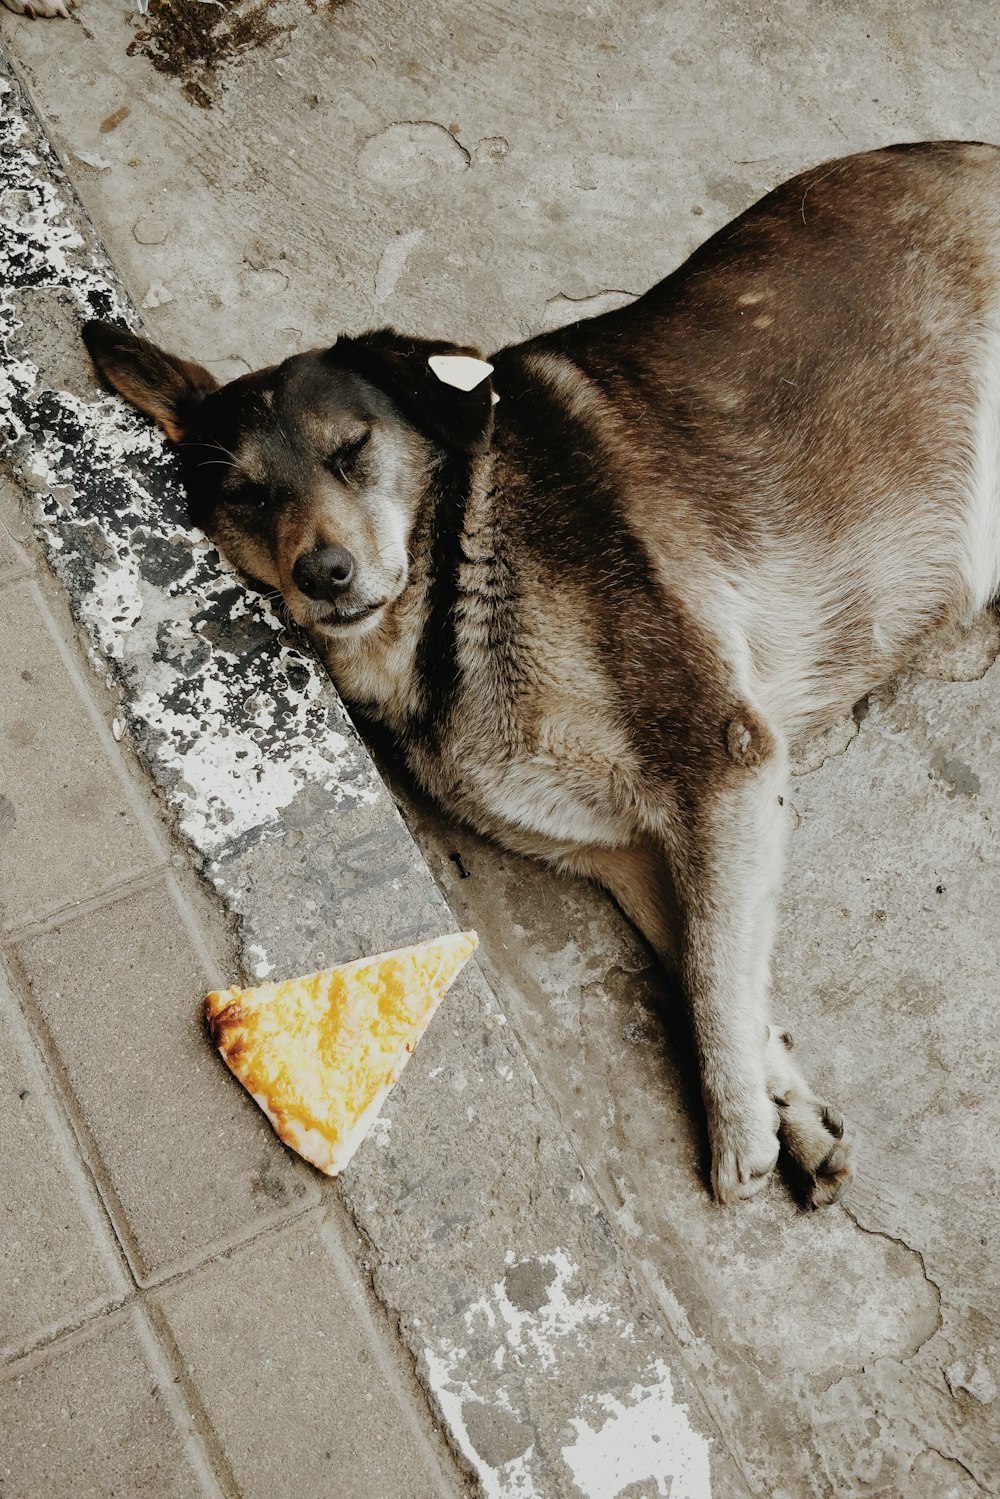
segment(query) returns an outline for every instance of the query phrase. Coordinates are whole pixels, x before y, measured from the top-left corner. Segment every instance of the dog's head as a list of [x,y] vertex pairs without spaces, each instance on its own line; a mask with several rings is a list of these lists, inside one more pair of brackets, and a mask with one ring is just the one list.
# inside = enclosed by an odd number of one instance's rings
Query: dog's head
[[235,565],[263,583],[280,589],[295,619],[313,633],[359,637],[374,628],[408,584],[408,544],[432,475],[446,454],[480,455],[488,448],[492,426],[491,368],[471,349],[407,338],[387,329],[340,341],[330,349],[305,353],[222,386],[202,366],[179,359],[114,324],[93,321],[84,327],[84,341],[105,384],[155,420],[178,449],[192,517]]

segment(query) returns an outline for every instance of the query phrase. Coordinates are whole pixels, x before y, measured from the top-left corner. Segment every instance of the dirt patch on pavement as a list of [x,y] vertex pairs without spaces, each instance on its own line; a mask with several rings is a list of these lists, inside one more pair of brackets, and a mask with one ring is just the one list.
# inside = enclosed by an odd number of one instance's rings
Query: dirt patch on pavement
[[139,25],[127,53],[146,55],[157,70],[183,80],[182,92],[193,104],[209,109],[218,97],[221,86],[219,69],[293,29],[289,21],[280,22],[272,16],[273,0],[233,0],[225,7],[212,3],[194,3],[190,0],[153,0],[148,14],[139,18]]

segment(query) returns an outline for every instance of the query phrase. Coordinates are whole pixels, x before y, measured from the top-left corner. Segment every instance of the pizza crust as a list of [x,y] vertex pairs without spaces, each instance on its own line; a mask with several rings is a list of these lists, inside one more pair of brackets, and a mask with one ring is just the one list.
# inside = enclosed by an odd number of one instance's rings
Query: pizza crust
[[205,1000],[205,1015],[222,1058],[258,1104],[284,1142],[326,1174],[335,1176],[346,1166],[370,1128],[451,983],[478,944],[477,934],[467,931],[280,983],[210,993]]

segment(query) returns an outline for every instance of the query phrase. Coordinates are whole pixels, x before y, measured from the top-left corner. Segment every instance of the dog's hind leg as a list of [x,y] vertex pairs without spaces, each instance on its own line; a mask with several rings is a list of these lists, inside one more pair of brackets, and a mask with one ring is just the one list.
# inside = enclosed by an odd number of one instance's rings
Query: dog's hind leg
[[786,1150],[799,1193],[810,1208],[835,1202],[854,1174],[852,1148],[843,1141],[843,1122],[837,1111],[817,1099],[791,1060],[788,1033],[768,1024],[771,954],[781,874],[785,824],[782,793],[785,775],[785,751],[775,743],[768,755],[710,794],[691,820],[688,840],[675,857],[678,888],[685,909],[682,968],[702,1063],[702,1080],[713,1150],[713,1187],[721,1202],[752,1194],[766,1178],[777,1154],[777,1134]]
[[781,866],[782,816],[779,801],[785,757],[777,756],[751,769],[733,767],[723,792],[695,810],[678,851],[676,817],[670,817],[673,836],[623,849],[588,849],[559,863],[604,883],[668,967],[680,969],[686,987],[701,1071],[712,1153],[712,1182],[716,1196],[725,1203],[753,1194],[766,1184],[778,1157],[778,1110],[770,1095],[765,1064],[766,1016],[774,900]]

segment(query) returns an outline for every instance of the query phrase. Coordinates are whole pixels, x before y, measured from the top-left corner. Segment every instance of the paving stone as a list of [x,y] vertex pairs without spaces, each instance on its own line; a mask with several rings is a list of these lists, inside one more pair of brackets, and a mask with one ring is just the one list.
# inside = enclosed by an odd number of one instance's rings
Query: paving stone
[[278,1148],[261,1113],[226,1072],[211,1045],[201,1019],[201,999],[212,985],[183,928],[167,882],[162,882],[23,942],[17,949],[36,1006],[54,1046],[99,1159],[111,1209],[138,1277],[143,1280],[175,1264],[313,1200],[317,1190],[309,1169]]
[[26,581],[0,588],[0,638],[4,643],[0,697],[0,912],[8,927],[21,925],[53,909],[108,888],[112,884],[153,867],[154,859],[119,779],[103,748],[39,611],[36,589]]
[[69,1130],[56,1112],[44,1075],[15,1023],[15,1000],[0,969],[0,1287],[0,1353],[27,1346],[49,1328],[79,1320],[124,1292],[130,1284],[119,1263],[114,1243],[74,1149]]
[[157,1293],[200,1400],[220,1438],[243,1499],[439,1499],[464,1491],[461,1481],[444,1471],[417,1430],[407,1394],[386,1372],[376,1351],[379,1338],[332,1225],[311,1219],[294,1230],[268,1236]]
[[86,1333],[56,1345],[27,1369],[11,1371],[0,1382],[0,1493],[4,1499],[62,1499],[191,1499],[219,1491],[202,1477],[187,1434],[179,1429],[164,1399],[162,1377],[149,1366],[133,1319],[126,1315],[110,1325],[101,1321]]

